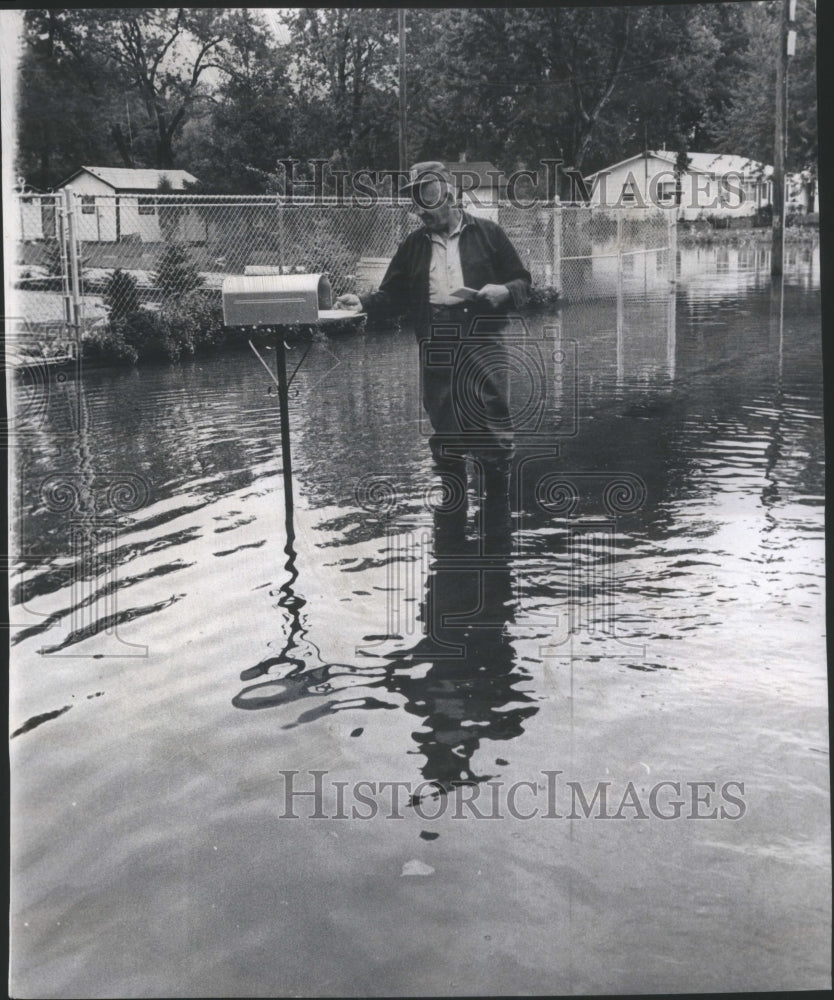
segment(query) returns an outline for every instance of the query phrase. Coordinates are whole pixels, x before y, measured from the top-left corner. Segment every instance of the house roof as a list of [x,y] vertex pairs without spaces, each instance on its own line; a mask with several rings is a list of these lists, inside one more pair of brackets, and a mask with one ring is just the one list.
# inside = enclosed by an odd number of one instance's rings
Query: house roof
[[84,166],[59,186],[63,188],[82,173],[87,172],[116,190],[123,191],[158,191],[161,180],[165,178],[169,182],[172,191],[184,191],[187,184],[197,183],[197,178],[185,170],[173,169],[163,170],[139,168],[128,168]]
[[[690,162],[688,168],[688,172],[719,175],[731,173],[736,173],[747,176],[762,171],[766,177],[772,175],[772,167],[750,158],[732,154],[720,154],[700,152],[686,152]],[[644,160],[644,153],[639,153],[587,176],[586,180],[591,180],[604,172],[608,172],[632,162],[638,162]],[[665,162],[672,166],[676,163],[678,152],[663,150],[648,150],[648,156]]]

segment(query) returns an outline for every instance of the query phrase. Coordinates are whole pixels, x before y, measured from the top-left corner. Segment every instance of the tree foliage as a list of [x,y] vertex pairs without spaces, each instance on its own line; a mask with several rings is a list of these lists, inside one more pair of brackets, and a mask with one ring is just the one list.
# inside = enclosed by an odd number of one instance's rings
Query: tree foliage
[[25,18],[25,38],[19,69],[18,138],[17,171],[36,187],[47,188],[59,183],[83,164],[118,163],[133,167],[125,127],[130,114],[131,96],[109,78],[104,64],[83,57],[74,41],[71,12],[56,9],[27,11]]
[[39,156],[43,173],[52,174],[48,150],[54,144],[74,159],[73,168],[81,165],[77,157],[106,150],[126,166],[149,165],[160,168],[176,166],[175,145],[184,124],[198,102],[206,95],[205,73],[216,65],[212,59],[223,42],[224,10],[218,9],[160,8],[97,8],[93,9],[31,9],[25,14],[24,80],[35,84],[41,103],[36,105],[24,87],[21,110],[21,156]]
[[[776,61],[779,43],[779,20],[781,3],[777,1],[743,6],[741,13],[743,26],[742,43],[737,54],[738,70],[736,86],[710,118],[707,131],[717,151],[740,153],[766,163],[772,163],[774,155],[774,127],[776,92]],[[816,84],[816,23],[815,10],[811,0],[799,0],[796,6],[796,53],[788,61],[787,112],[787,169],[791,171],[809,170],[815,173],[818,150]]]
[[161,252],[156,265],[156,270],[154,274],[155,286],[165,294],[173,296],[180,295],[198,288],[203,284],[202,279],[188,255],[184,247],[176,243],[168,243]]
[[138,311],[140,307],[140,301],[136,277],[118,268],[110,274],[106,284],[103,296],[103,300],[108,312],[109,319],[113,321],[132,314]]
[[[397,15],[388,8],[284,8],[270,15],[253,8],[28,9],[21,66],[19,172],[40,188],[55,185],[84,163],[190,169],[209,191],[255,193],[273,189],[280,159],[322,159],[341,169],[393,169],[398,161]],[[489,159],[505,170],[553,156],[586,173],[649,148],[730,152],[772,161],[777,21],[782,0],[746,0],[740,3],[696,3],[671,5],[415,8],[407,10],[409,159]],[[789,75],[789,167],[806,166],[816,159],[815,30],[813,0],[798,0],[798,44]]]
[[301,8],[286,17],[298,76],[294,152],[299,157],[323,156],[346,166],[367,167],[379,164],[395,165],[397,145],[397,14],[394,8],[333,9]]
[[226,19],[224,45],[217,55],[219,81],[211,96],[185,126],[181,145],[189,168],[208,190],[220,193],[259,193],[265,189],[278,159],[289,155],[293,128],[294,98],[288,77],[288,55],[284,48],[277,45],[269,28],[255,12],[243,8],[229,13]]
[[[566,164],[587,172],[647,148],[690,146],[701,140],[706,110],[729,89],[734,66],[725,49],[738,41],[731,28],[737,15],[719,5],[623,7],[478,8],[448,12],[446,28],[434,46],[425,48],[416,86],[417,128],[421,148],[439,140],[447,155],[466,150],[471,158],[489,157],[508,169],[519,160],[532,163],[544,156],[562,157]],[[441,88],[434,83],[439,75],[445,78]]]

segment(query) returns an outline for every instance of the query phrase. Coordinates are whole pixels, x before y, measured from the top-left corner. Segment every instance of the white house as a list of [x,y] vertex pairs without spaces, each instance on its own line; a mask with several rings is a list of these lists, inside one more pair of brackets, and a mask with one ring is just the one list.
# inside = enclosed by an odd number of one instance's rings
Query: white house
[[167,238],[185,242],[205,242],[206,226],[201,216],[188,206],[178,205],[175,212],[169,210],[169,218],[163,220],[163,225],[170,225],[170,232],[163,233],[159,215],[166,212],[166,202],[159,189],[163,183],[171,193],[183,192],[189,184],[197,184],[197,179],[187,171],[83,166],[57,189],[71,190],[80,198],[80,212],[77,217],[78,236],[81,241],[116,242],[128,237],[147,242],[159,242]]
[[[680,176],[680,193],[679,218],[694,219],[704,214],[731,217],[751,216],[761,207],[770,203],[772,196],[772,167],[738,155],[689,152],[687,170]],[[677,180],[675,170],[678,153],[662,150],[638,154],[586,177],[585,183],[591,204],[618,207],[650,205],[673,209],[677,204]]]
[[810,212],[819,213],[819,185],[809,169],[787,175],[786,206],[788,212],[797,212],[801,214]]

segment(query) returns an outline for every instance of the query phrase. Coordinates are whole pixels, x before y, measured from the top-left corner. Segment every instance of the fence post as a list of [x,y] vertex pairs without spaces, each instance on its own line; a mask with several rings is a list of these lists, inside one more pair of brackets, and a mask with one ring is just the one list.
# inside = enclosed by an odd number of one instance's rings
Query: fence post
[[72,261],[73,253],[74,225],[71,231],[71,191],[65,190],[62,195],[56,195],[53,205],[56,228],[55,236],[59,252],[64,319],[67,329],[78,331],[78,297],[77,286],[74,281]]
[[617,349],[617,382],[621,385],[623,378],[623,298],[623,261],[622,238],[622,214],[618,211],[617,220],[617,278],[616,321]]
[[285,246],[284,237],[284,207],[280,200],[278,200],[277,209],[278,254],[278,265],[280,274],[285,273],[284,266],[284,250]]
[[403,228],[402,223],[402,213],[400,209],[398,199],[395,203],[392,199],[391,220],[391,232],[392,238],[391,242],[392,250],[392,257],[401,240],[401,236]]
[[57,245],[60,268],[63,311],[65,324],[70,327],[72,323],[72,311],[70,297],[70,287],[67,242],[67,225],[65,203],[65,199],[59,195],[55,199],[53,206],[55,225],[55,237]]
[[561,203],[554,202],[551,215],[552,221],[552,279],[554,287],[561,297],[563,286],[561,269],[562,265],[562,234],[561,229],[563,217]]
[[74,328],[76,340],[80,340],[81,334],[81,316],[82,304],[80,284],[80,273],[78,251],[78,238],[75,215],[75,193],[65,188],[64,193],[65,202],[66,236],[68,255],[68,285],[69,323]]

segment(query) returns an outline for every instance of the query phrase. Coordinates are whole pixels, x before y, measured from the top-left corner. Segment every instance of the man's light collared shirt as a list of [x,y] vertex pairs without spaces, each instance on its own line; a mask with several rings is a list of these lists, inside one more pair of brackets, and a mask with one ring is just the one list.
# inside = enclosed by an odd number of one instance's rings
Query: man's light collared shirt
[[429,299],[432,304],[437,305],[445,303],[450,293],[464,286],[461,263],[459,239],[464,223],[462,212],[456,226],[447,236],[430,232],[432,251],[429,272]]

